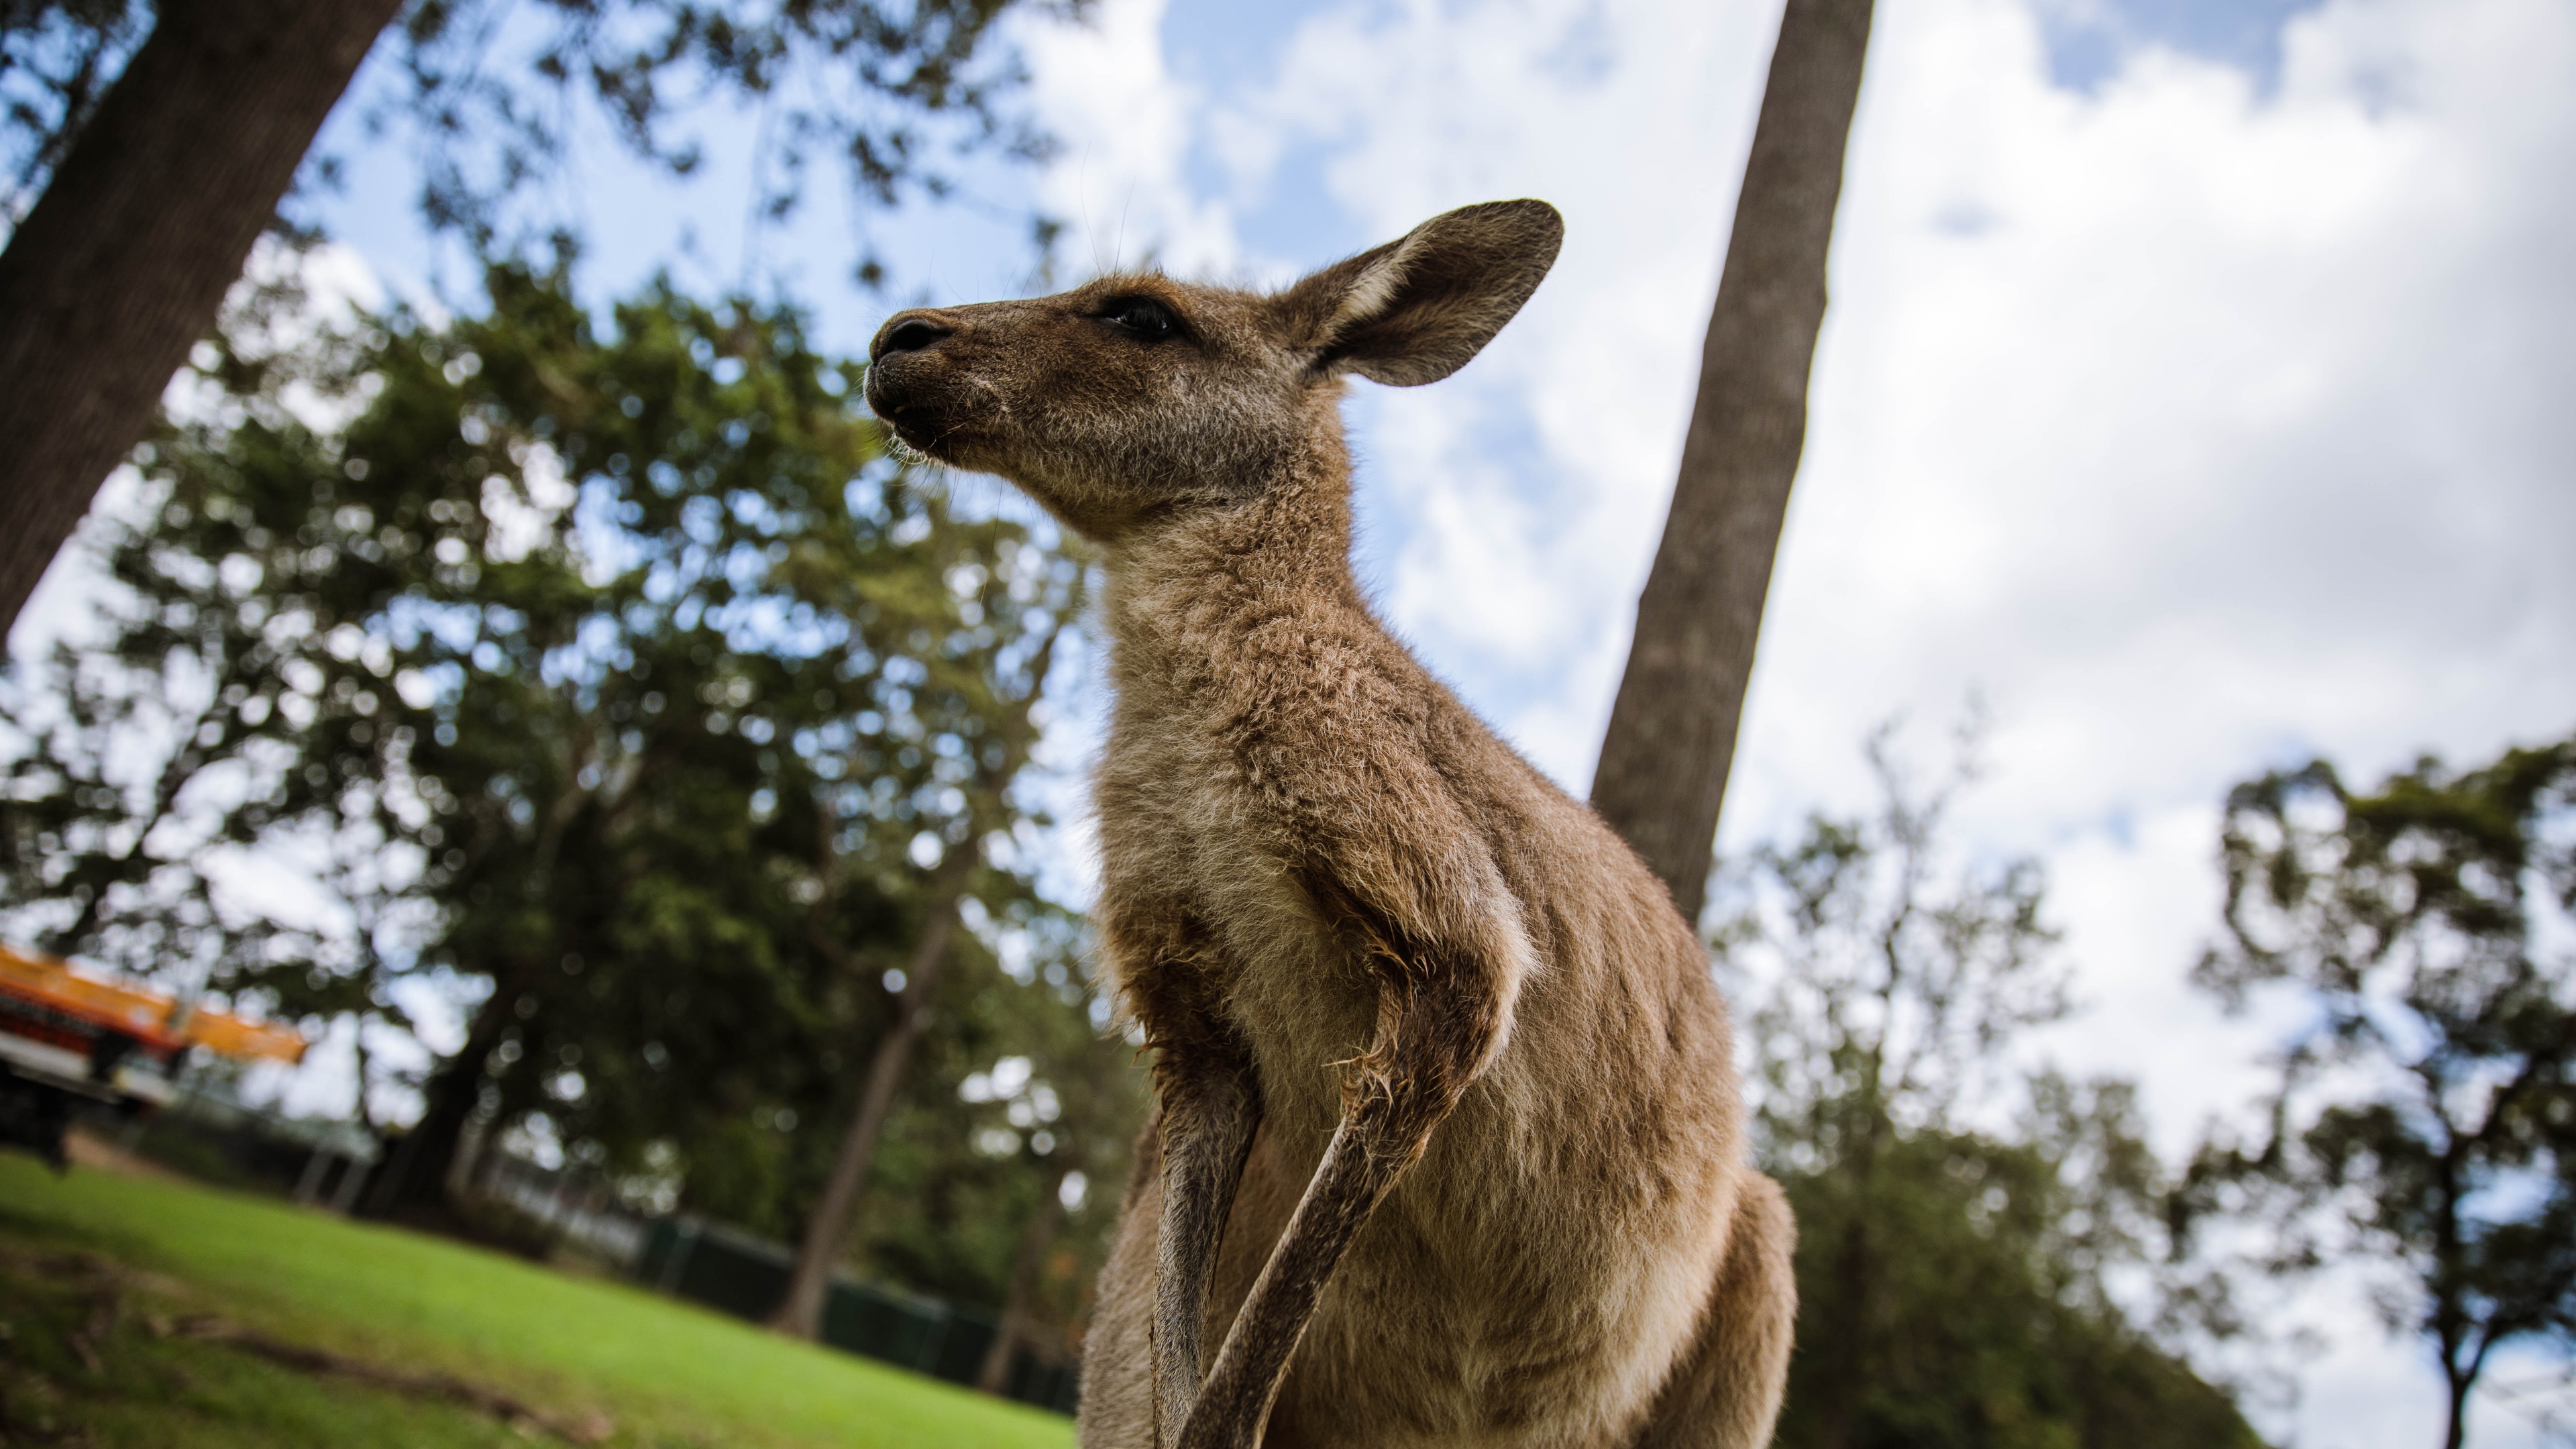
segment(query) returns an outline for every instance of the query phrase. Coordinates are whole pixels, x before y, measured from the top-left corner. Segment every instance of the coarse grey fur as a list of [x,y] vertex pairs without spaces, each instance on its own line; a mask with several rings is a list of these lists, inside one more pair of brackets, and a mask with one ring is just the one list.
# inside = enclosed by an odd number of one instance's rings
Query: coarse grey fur
[[1095,1449],[1460,1445],[1752,1449],[1768,1440],[1785,1372],[1794,1308],[1791,1218],[1776,1186],[1749,1168],[1727,1017],[1699,943],[1657,880],[1604,824],[1504,745],[1383,630],[1350,572],[1349,465],[1337,406],[1346,374],[1417,386],[1459,369],[1513,316],[1554,261],[1562,222],[1543,202],[1462,208],[1271,296],[1120,274],[1051,298],[899,313],[873,346],[868,399],[905,442],[938,461],[1006,476],[1103,549],[1115,712],[1096,781],[1103,882],[1095,919],[1110,976],[1153,1048],[1158,1114],[1143,1136],[1086,1348],[1079,1439]]

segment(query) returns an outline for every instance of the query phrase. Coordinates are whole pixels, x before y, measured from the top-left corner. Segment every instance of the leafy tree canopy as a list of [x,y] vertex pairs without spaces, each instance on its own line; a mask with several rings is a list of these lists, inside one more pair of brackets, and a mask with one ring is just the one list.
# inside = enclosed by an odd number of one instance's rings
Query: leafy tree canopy
[[2156,1279],[2164,1172],[2145,1141],[2132,1086],[2113,1079],[2079,1082],[2025,1064],[2025,1034],[2066,1014],[2065,982],[2035,863],[1959,866],[1942,832],[1947,805],[1968,771],[1928,794],[1914,789],[1887,753],[1884,733],[1870,747],[1885,802],[1870,818],[1814,818],[1794,842],[1764,847],[1721,875],[1720,965],[1748,987],[1757,1151],[1798,1214],[1799,1326],[1778,1443],[1839,1449],[1945,1446],[2252,1446],[2258,1442],[2233,1402],[2135,1321],[2163,1304],[2123,1304],[2114,1280]]
[[[754,213],[774,221],[795,208],[814,163],[838,164],[861,201],[889,206],[911,190],[944,194],[955,158],[981,147],[1034,156],[1044,142],[1005,102],[1022,76],[998,29],[1013,0],[806,0],[738,5],[682,0],[546,0],[531,6],[496,0],[413,0],[389,32],[391,78],[366,100],[370,135],[409,137],[422,174],[421,214],[432,227],[459,232],[483,252],[514,250],[544,228],[512,205],[555,176],[583,124],[603,124],[629,154],[673,176],[696,173],[706,157],[704,129],[715,104],[753,113],[760,138],[752,180]],[[149,28],[155,7],[124,0],[7,0],[0,9],[0,217],[22,217]],[[344,161],[325,156],[307,178],[331,185]],[[1044,9],[1075,13],[1085,0],[1021,0]],[[861,279],[874,283],[882,270],[872,256],[857,263]],[[579,231],[577,211],[551,223],[567,237]]]
[[[815,353],[793,308],[697,301],[655,283],[597,327],[555,276],[495,270],[487,314],[437,324],[403,312],[323,329],[281,296],[252,296],[197,360],[129,498],[94,519],[94,544],[112,579],[96,636],[17,667],[8,694],[10,794],[0,809],[8,906],[47,941],[390,1044],[436,1002],[468,1014],[466,1042],[425,1079],[378,1066],[375,1098],[384,1116],[418,1114],[427,1181],[471,1126],[588,1167],[659,1206],[690,1202],[772,1230],[802,1214],[860,1053],[885,1018],[944,860],[972,862],[964,930],[909,1107],[946,1125],[904,1129],[927,1150],[914,1178],[1025,1205],[1131,1124],[1133,1104],[1068,1111],[1099,1044],[1069,918],[1031,886],[1026,849],[1042,820],[1021,803],[1014,778],[1055,644],[1079,608],[1081,570],[1018,520],[963,516],[890,459],[854,399],[857,366]],[[1009,1056],[1056,1098],[1056,1121],[1002,1146],[970,1125],[1013,1109],[959,1092],[971,1070]],[[999,1295],[1007,1243],[972,1261],[901,1260],[921,1277]],[[322,908],[280,913],[244,877],[291,881]]]
[[2196,980],[2233,1007],[2267,994],[2296,1002],[2304,1024],[2285,1043],[2255,1131],[2212,1143],[2195,1166],[2181,1219],[2226,1212],[2259,1223],[2272,1244],[2264,1265],[2285,1273],[2350,1262],[2376,1274],[2390,1326],[2432,1345],[2450,1392],[2446,1444],[2464,1442],[2466,1405],[2497,1348],[2518,1341],[2564,1360],[2576,1338],[2576,947],[2576,739],[2455,770],[2430,757],[2361,793],[2324,760],[2246,780],[2229,794],[2221,847],[2227,880],[2226,934],[2198,966]]

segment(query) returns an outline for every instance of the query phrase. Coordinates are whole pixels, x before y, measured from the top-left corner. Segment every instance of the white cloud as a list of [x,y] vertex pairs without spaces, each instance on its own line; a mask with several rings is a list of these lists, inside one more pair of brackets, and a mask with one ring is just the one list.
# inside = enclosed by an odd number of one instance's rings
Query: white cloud
[[[1781,559],[1725,833],[1737,844],[1775,832],[1814,803],[1852,809],[1866,796],[1855,743],[1892,710],[1937,723],[1981,686],[1996,715],[1993,783],[1963,803],[1983,844],[2044,854],[2094,1013],[2055,1042],[2070,1063],[2140,1074],[2170,1146],[2244,1091],[2257,1027],[2224,1022],[2182,979],[2214,919],[2214,806],[2231,779],[2314,749],[2367,777],[2430,747],[2464,760],[2576,727],[2576,488],[2574,271],[2576,140],[2576,16],[2543,0],[2336,0],[2289,22],[2277,87],[2167,49],[2137,49],[2088,97],[2052,87],[2033,7],[2013,0],[1927,0],[1880,9],[1841,221],[1809,445]],[[1271,274],[1328,257],[1271,258],[1250,218],[1302,155],[1359,235],[1388,237],[1443,207],[1504,195],[1544,195],[1569,217],[1566,254],[1526,314],[1453,383],[1356,399],[1367,570],[1394,622],[1479,709],[1570,784],[1585,780],[1669,484],[1776,6],[1529,0],[1327,7],[1306,21],[1266,75],[1208,95],[1177,86],[1155,31],[1162,5],[1111,1],[1092,49],[1036,50],[1040,95],[1076,140],[1049,196],[1084,196],[1088,226],[1124,217],[1124,251]],[[2439,1404],[2420,1357],[2339,1313],[2338,1346],[2310,1380],[2301,1444],[2415,1443]],[[2486,1408],[2481,1442],[2530,1443],[2529,1426]]]
[[1162,36],[1166,0],[1110,0],[1093,10],[1087,24],[1043,23],[1030,26],[1022,39],[1032,79],[1029,101],[1062,147],[1062,159],[1038,181],[1039,203],[1070,227],[1061,249],[1071,266],[1094,272],[1153,261],[1183,275],[1231,275],[1239,264],[1239,249],[1225,204],[1196,196],[1183,181],[1200,97],[1174,77],[1166,61]]

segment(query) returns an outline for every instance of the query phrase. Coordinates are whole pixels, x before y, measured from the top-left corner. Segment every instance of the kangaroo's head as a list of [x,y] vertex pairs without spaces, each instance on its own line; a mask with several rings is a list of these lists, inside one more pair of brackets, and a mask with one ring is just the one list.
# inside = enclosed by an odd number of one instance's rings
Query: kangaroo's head
[[1467,363],[1521,307],[1554,261],[1563,231],[1557,211],[1537,200],[1472,205],[1429,220],[1399,239],[1320,270],[1273,296],[1180,282],[1155,274],[1110,275],[1063,294],[1028,300],[906,311],[891,318],[873,340],[865,396],[905,443],[940,462],[1013,480],[1080,533],[1109,541],[1137,525],[1257,497],[1320,430],[1339,430],[1335,401],[1346,373],[1401,387],[1437,382]]

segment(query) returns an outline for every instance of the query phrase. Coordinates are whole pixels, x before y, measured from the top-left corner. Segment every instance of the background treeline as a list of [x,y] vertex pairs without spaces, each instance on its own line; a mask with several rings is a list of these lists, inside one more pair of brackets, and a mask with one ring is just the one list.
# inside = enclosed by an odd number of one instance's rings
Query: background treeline
[[[1047,527],[987,494],[974,509],[892,457],[857,403],[858,364],[816,352],[792,306],[694,299],[661,282],[594,317],[558,273],[496,267],[474,316],[339,315],[298,295],[284,262],[242,291],[85,538],[105,583],[56,649],[10,666],[0,845],[13,936],[305,1023],[356,1073],[358,1119],[390,1143],[366,1210],[437,1219],[460,1152],[498,1149],[576,1165],[647,1211],[686,1209],[785,1240],[898,1285],[1016,1310],[1059,1343],[1076,1334],[1142,1107],[1141,1073],[1085,970],[1080,920],[1037,888],[1045,686],[1078,667],[1085,570]],[[2425,1337],[2464,1405],[2501,1345],[2563,1346],[2576,1315],[2576,1130],[2568,912],[2576,895],[2576,742],[2454,771],[2430,760],[2362,792],[2320,763],[2254,777],[2230,796],[2220,854],[2230,904],[2199,978],[2228,1003],[2290,1001],[2274,1091],[2185,1165],[2158,1160],[2131,1084],[2049,1068],[2034,1037],[2076,1006],[2036,865],[1965,852],[1944,827],[1967,770],[1923,782],[1870,747],[1882,800],[1726,863],[1711,908],[1715,963],[1740,1005],[1761,1158],[1798,1207],[1801,1318],[1784,1445],[2250,1445],[2238,1393],[2194,1368],[2264,1363],[2266,1282],[2342,1263],[2373,1277],[2393,1328]]]
[[[19,932],[41,946],[279,1013],[355,1047],[361,1120],[395,1139],[367,1206],[394,1215],[436,1211],[463,1143],[492,1141],[587,1168],[645,1207],[697,1210],[782,1238],[798,1235],[934,920],[944,959],[878,1159],[861,1254],[909,1285],[999,1304],[1027,1225],[1079,1202],[1035,1287],[1057,1326],[1072,1320],[1139,1107],[1131,1075],[1080,972],[1077,921],[1035,892],[1027,850],[1044,820],[1015,787],[1042,719],[1038,694],[1081,603],[1081,568],[1020,522],[961,515],[892,460],[853,402],[856,369],[811,350],[793,308],[703,303],[651,286],[598,327],[554,277],[496,269],[485,314],[435,326],[402,311],[327,328],[285,288],[245,292],[221,340],[201,349],[128,487],[97,512],[88,547],[111,581],[71,642],[14,668],[5,709],[13,747],[0,843]],[[433,1057],[413,1033],[423,1011],[464,1028]]]
[[2237,1120],[2212,1123],[2178,1171],[2152,1150],[2133,1083],[2061,1073],[2026,1038],[2071,1011],[2036,863],[1977,857],[1943,836],[1946,814],[1972,767],[1925,787],[1895,763],[1884,733],[1869,746],[1882,803],[1861,818],[1814,817],[1796,838],[1759,848],[1719,873],[1717,956],[1749,1010],[1758,1151],[1798,1210],[1799,1339],[1779,1442],[1794,1447],[2256,1444],[2237,1400],[2293,1394],[2302,1330],[2285,1292],[2326,1269],[2363,1288],[2390,1331],[2428,1348],[2448,1386],[2445,1449],[2466,1444],[2470,1397],[2513,1354],[2521,1391],[2561,1385],[2576,1324],[2576,739],[2521,749],[2467,770],[2427,758],[2370,789],[2353,789],[2323,760],[2258,775],[2229,792],[2218,847],[2227,908],[2193,979],[2232,1011],[2259,1005],[2288,1032],[2256,1065],[2268,1084]]
[[2194,1311],[2208,1285],[2167,1259],[2159,1205],[2171,1186],[2147,1139],[2133,1084],[2114,1078],[2073,1079],[2027,1058],[2023,1036],[2069,1014],[2068,977],[2035,862],[1964,860],[1943,825],[1969,766],[1927,786],[1906,774],[1883,730],[1868,749],[1881,803],[1860,818],[1814,817],[1796,838],[1761,847],[1720,874],[1718,957],[1749,1012],[1758,1150],[1798,1212],[1799,1340],[1779,1443],[1797,1446],[2223,1446],[2259,1444],[2229,1393],[2203,1380],[2175,1348],[2231,1336]]

